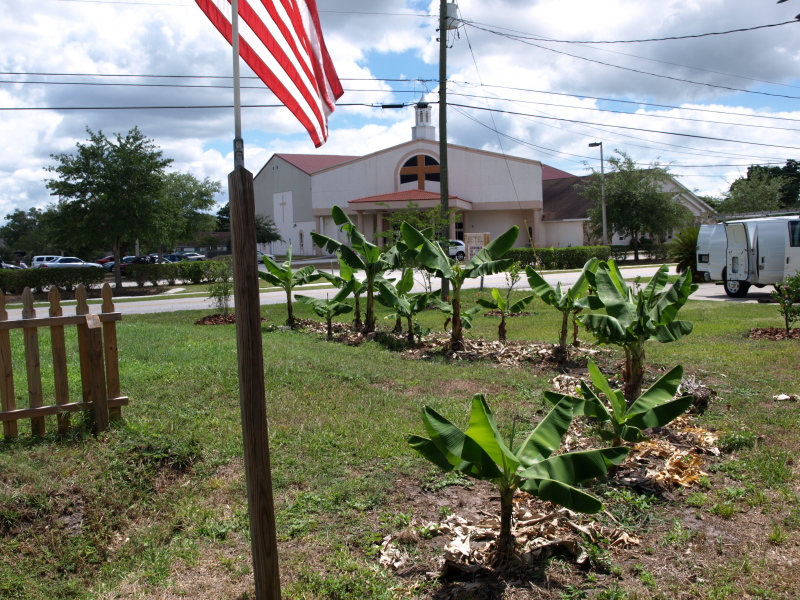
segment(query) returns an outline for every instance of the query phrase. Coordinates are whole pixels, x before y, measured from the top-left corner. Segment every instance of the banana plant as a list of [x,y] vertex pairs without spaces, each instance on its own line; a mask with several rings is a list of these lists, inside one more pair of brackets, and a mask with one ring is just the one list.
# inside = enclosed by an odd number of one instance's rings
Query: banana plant
[[558,355],[562,358],[566,357],[567,334],[570,314],[574,317],[583,308],[577,303],[582,295],[586,293],[589,287],[589,282],[586,274],[596,269],[599,262],[597,258],[591,258],[585,264],[576,282],[567,290],[563,292],[560,280],[554,288],[538,273],[530,266],[526,266],[526,273],[530,287],[535,295],[540,297],[545,303],[559,310],[562,314],[562,324],[559,339]]
[[508,293],[505,298],[497,288],[493,288],[491,291],[492,300],[481,298],[476,299],[477,304],[484,308],[491,310],[497,310],[501,315],[501,321],[498,327],[498,340],[503,343],[507,342],[506,321],[507,316],[521,311],[535,298],[535,294],[526,296],[514,303],[510,305],[510,288]]
[[361,297],[366,290],[366,285],[355,277],[355,272],[341,257],[341,253],[337,251],[337,256],[340,267],[338,276],[322,271],[319,272],[320,276],[328,281],[336,287],[341,289],[351,282],[353,282],[352,292],[354,300],[354,317],[353,324],[357,329],[361,329],[363,325],[361,313]]
[[379,294],[377,298],[380,303],[396,312],[390,318],[406,319],[408,330],[407,334],[409,343],[414,345],[414,317],[419,313],[427,309],[429,294],[423,292],[414,294],[410,293],[414,285],[413,269],[405,268],[399,280],[395,286],[391,281],[381,278],[376,283]]
[[323,299],[300,295],[295,296],[297,301],[311,306],[311,307],[317,315],[326,319],[327,329],[327,341],[333,340],[332,323],[333,317],[353,311],[353,307],[343,302],[350,294],[352,290],[353,282],[346,284],[332,299],[327,298]]
[[461,265],[452,261],[440,245],[431,240],[427,232],[422,232],[405,222],[401,226],[401,235],[406,248],[405,252],[410,258],[419,262],[425,269],[439,277],[449,280],[451,287],[452,322],[450,342],[450,351],[463,350],[463,324],[461,306],[461,289],[466,279],[489,275],[505,271],[514,263],[513,259],[504,259],[500,258],[512,247],[518,237],[519,228],[514,226],[493,240],[465,264]]
[[693,399],[691,395],[674,398],[682,380],[683,369],[680,364],[660,378],[628,408],[623,393],[619,390],[613,390],[593,361],[589,360],[588,369],[591,381],[597,389],[605,395],[612,410],[603,403],[593,389],[582,380],[580,386],[582,399],[548,391],[543,392],[545,399],[555,406],[565,398],[572,398],[575,416],[583,414],[611,424],[612,431],[601,431],[601,436],[605,439],[610,440],[613,446],[621,446],[624,441],[637,442],[645,440],[642,430],[654,427],[664,427],[687,410],[691,404]]
[[595,271],[586,271],[586,277],[596,294],[583,298],[580,304],[593,310],[604,310],[605,314],[587,314],[579,316],[578,320],[596,337],[599,343],[617,345],[624,350],[626,358],[623,374],[623,393],[628,407],[641,395],[644,375],[645,343],[651,339],[666,344],[691,333],[693,326],[690,321],[676,320],[677,313],[698,286],[692,283],[692,269],[688,269],[667,289],[668,267],[663,264],[645,288],[636,290],[626,284],[614,259],[598,264]]
[[500,433],[483,394],[476,394],[473,398],[469,425],[466,431],[462,431],[432,408],[425,406],[422,410],[423,424],[430,438],[413,435],[408,436],[407,440],[411,447],[445,472],[457,471],[475,479],[488,481],[497,486],[500,497],[501,527],[494,564],[504,564],[512,557],[514,550],[514,538],[512,532],[513,498],[517,488],[574,511],[592,514],[602,510],[602,503],[595,497],[574,487],[583,481],[605,475],[611,466],[621,464],[629,449],[618,447],[554,455],[573,418],[573,399],[565,396],[514,450],[514,430],[510,434],[507,446]]
[[264,255],[263,260],[268,272],[258,271],[259,277],[267,282],[284,290],[287,298],[287,309],[288,315],[286,323],[289,327],[295,328],[295,321],[293,313],[292,294],[294,288],[317,281],[321,277],[315,270],[312,264],[293,271],[291,267],[292,257],[292,247],[289,246],[286,256],[286,260],[281,266],[269,256]]
[[374,296],[376,279],[386,271],[398,265],[398,253],[394,246],[386,252],[382,252],[380,247],[367,241],[366,237],[360,232],[347,215],[340,207],[334,206],[331,213],[334,223],[349,236],[350,242],[349,246],[337,240],[315,232],[310,233],[315,244],[331,253],[340,252],[343,261],[352,269],[364,271],[366,290],[366,310],[364,327],[362,332],[366,334],[374,331],[376,323],[374,308]]

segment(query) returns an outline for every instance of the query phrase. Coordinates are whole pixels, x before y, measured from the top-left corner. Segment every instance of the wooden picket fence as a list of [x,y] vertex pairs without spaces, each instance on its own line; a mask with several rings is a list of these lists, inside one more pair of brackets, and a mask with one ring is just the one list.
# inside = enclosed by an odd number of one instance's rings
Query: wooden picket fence
[[[18,421],[30,418],[32,435],[45,436],[45,416],[56,414],[58,433],[67,433],[70,429],[70,412],[92,410],[95,432],[106,430],[110,420],[121,419],[121,407],[128,404],[128,398],[120,395],[116,324],[122,315],[114,310],[112,288],[106,283],[102,289],[102,303],[101,314],[90,314],[87,302],[87,292],[83,285],[77,285],[75,297],[77,301],[74,315],[63,315],[60,292],[54,286],[49,293],[49,316],[37,318],[32,291],[27,287],[23,292],[22,320],[8,320],[4,293],[0,291],[0,419],[3,424],[3,433],[8,438],[18,438]],[[22,328],[25,357],[29,408],[16,409],[10,331]],[[64,327],[74,325],[77,331],[82,394],[82,401],[70,402]],[[48,327],[50,331],[55,397],[55,404],[44,404],[40,363],[39,328]]]

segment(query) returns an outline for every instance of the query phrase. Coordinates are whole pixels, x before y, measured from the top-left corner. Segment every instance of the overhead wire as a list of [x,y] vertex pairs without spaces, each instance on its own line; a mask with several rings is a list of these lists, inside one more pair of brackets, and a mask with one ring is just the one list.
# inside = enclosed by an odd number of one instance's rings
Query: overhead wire
[[800,96],[795,96],[743,89],[734,87],[695,81],[687,79],[666,75],[653,73],[639,69],[617,65],[551,48],[530,42],[517,36],[511,35],[472,25],[471,26],[488,33],[509,39],[515,40],[527,45],[580,60],[639,74],[695,85],[710,87],[743,93],[774,97],[800,100]]

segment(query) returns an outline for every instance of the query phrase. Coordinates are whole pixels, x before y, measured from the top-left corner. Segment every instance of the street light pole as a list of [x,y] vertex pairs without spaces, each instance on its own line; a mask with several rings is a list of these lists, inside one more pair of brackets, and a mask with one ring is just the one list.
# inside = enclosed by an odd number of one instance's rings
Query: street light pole
[[603,142],[594,142],[589,144],[589,147],[600,147],[601,169],[601,197],[602,219],[603,244],[607,246],[609,245],[607,230],[606,205],[604,179],[604,170],[603,147]]

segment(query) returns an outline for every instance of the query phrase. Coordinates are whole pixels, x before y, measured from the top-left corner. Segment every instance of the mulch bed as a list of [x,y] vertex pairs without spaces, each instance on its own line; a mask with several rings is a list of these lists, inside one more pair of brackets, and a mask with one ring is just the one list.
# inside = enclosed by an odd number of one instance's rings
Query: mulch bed
[[[195,322],[196,325],[222,325],[235,324],[236,320],[236,316],[235,313],[230,313],[226,315],[218,314],[210,315],[202,318]],[[261,323],[270,320],[265,317],[261,317]]]
[[748,337],[751,339],[780,340],[800,340],[800,328],[790,329],[788,335],[785,328],[771,327],[765,328],[754,328],[749,331]]

